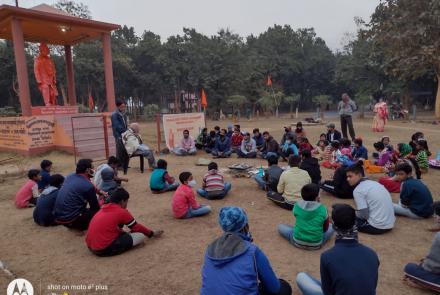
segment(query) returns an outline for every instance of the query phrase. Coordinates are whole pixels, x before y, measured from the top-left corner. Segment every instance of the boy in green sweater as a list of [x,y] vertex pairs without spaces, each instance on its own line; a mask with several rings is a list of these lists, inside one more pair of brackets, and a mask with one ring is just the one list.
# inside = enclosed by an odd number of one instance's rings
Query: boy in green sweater
[[314,250],[318,249],[330,239],[334,231],[329,221],[327,210],[324,205],[320,203],[319,192],[319,185],[312,183],[304,186],[301,190],[301,194],[302,200],[296,203],[293,210],[293,214],[296,218],[296,222],[294,227],[287,225],[281,223],[278,227],[279,233],[293,245],[306,250]]

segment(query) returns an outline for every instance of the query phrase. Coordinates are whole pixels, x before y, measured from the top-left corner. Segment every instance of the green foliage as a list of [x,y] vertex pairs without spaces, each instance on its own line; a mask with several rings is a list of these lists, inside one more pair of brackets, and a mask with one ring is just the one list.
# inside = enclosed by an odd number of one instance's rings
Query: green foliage
[[243,106],[248,103],[248,99],[244,96],[240,95],[232,95],[231,97],[230,95],[226,101],[227,104],[234,107],[239,107],[239,108]]
[[315,103],[319,103],[322,107],[324,107],[328,104],[331,104],[332,102],[332,97],[329,95],[319,95],[312,98]]
[[149,104],[145,106],[144,107],[144,116],[146,120],[150,120],[154,118],[156,114],[160,112],[160,107],[156,104]]

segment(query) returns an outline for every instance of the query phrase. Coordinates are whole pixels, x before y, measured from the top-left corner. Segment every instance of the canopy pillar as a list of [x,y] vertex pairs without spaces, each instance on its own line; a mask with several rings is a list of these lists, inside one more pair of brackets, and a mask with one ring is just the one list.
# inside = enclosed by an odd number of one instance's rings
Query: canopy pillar
[[72,50],[70,45],[66,45],[64,46],[65,54],[66,70],[67,84],[67,88],[69,105],[73,106],[77,105],[77,100],[75,87],[74,74],[72,56]]
[[104,65],[105,83],[107,100],[108,112],[112,112],[116,109],[115,100],[115,95],[112,64],[111,41],[111,37],[110,33],[103,33],[102,38],[103,49]]

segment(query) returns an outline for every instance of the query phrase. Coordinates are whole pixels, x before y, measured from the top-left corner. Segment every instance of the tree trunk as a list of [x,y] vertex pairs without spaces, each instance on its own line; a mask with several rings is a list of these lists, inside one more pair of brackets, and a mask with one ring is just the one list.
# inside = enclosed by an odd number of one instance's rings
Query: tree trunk
[[440,119],[440,71],[437,75],[437,91],[435,105],[435,117],[438,119]]
[[293,119],[293,104],[295,103],[291,102],[290,105],[290,119]]

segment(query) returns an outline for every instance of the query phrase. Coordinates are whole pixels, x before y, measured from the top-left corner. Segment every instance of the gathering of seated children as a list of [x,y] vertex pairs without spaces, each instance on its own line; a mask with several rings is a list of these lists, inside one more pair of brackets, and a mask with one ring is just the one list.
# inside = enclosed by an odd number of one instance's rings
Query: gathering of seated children
[[258,128],[254,128],[253,131],[253,138],[256,144],[257,151],[261,150],[263,146],[264,142],[264,140],[263,136]]
[[368,160],[368,152],[367,148],[363,146],[363,140],[360,138],[355,138],[354,143],[354,148],[353,148],[351,153],[353,160]]
[[278,153],[279,151],[279,145],[277,141],[269,134],[266,130],[263,134],[264,141],[263,146],[258,154],[259,156],[260,157],[266,159],[270,156],[274,156],[279,157]]
[[197,151],[194,140],[191,135],[190,137],[189,130],[184,130],[183,132],[183,136],[181,140],[180,144],[178,147],[174,148],[173,153],[174,151],[175,155],[180,156],[194,155],[198,152]]
[[38,197],[36,205],[33,212],[33,218],[35,223],[41,226],[49,226],[56,225],[55,218],[53,212],[55,204],[58,194],[58,192],[64,181],[64,177],[59,174],[54,174],[49,177],[49,186],[44,189],[39,197]]
[[20,188],[16,194],[15,199],[15,204],[17,208],[23,208],[32,207],[36,205],[39,194],[38,183],[41,179],[40,170],[36,169],[30,169],[27,174],[28,179],[24,185]]
[[[101,209],[94,215],[90,222],[85,240],[87,245],[91,252],[98,256],[111,256],[118,255],[129,250],[144,242],[145,236],[150,237],[159,237],[163,234],[162,230],[154,231],[137,222],[132,215],[127,209],[129,198],[129,194],[124,188],[118,188],[110,194],[109,203],[103,205]],[[123,226],[126,226],[131,232],[124,231]]]
[[93,178],[93,181],[96,187],[100,187],[102,180],[101,176],[101,172],[105,169],[113,169],[114,173],[114,181],[115,181],[119,184],[121,184],[121,182],[128,182],[128,178],[118,176],[118,167],[120,163],[118,159],[114,156],[110,156],[107,161],[107,163],[102,164],[98,166],[95,172],[95,174]]
[[72,229],[83,231],[87,229],[92,218],[100,208],[98,201],[97,194],[103,196],[104,194],[95,187],[91,180],[94,176],[93,161],[90,159],[80,159],[77,163],[76,168],[76,172],[68,175],[58,193],[54,209],[54,214],[56,222]]
[[52,168],[52,162],[48,160],[43,160],[40,164],[40,169],[41,167],[40,174],[41,178],[38,182],[38,189],[40,192],[44,190],[49,184],[50,173]]
[[281,174],[280,179],[277,186],[277,191],[269,191],[267,195],[268,199],[272,201],[283,209],[292,210],[296,201],[300,200],[301,196],[301,190],[304,185],[311,183],[311,179],[307,171],[300,169],[299,166],[301,161],[300,157],[295,155],[291,155],[288,160],[289,168]]
[[150,182],[149,186],[152,193],[157,194],[163,193],[176,190],[179,184],[174,178],[170,176],[167,170],[167,162],[162,159],[158,159],[156,168],[153,171],[150,177]]
[[240,151],[241,145],[243,138],[243,136],[239,128],[235,127],[234,130],[234,131],[231,137],[231,151],[234,153],[238,153],[236,152]]
[[196,148],[200,150],[204,150],[206,147],[208,140],[208,133],[207,128],[203,128],[198,136],[197,136],[195,144]]
[[342,155],[340,149],[340,145],[339,141],[332,141],[329,146],[327,146],[325,151],[324,154],[324,161],[320,164],[324,167],[330,169],[335,169],[339,167],[340,166],[336,161],[338,157]]
[[313,146],[310,143],[306,137],[297,137],[297,141],[298,149],[299,153],[300,153],[305,150],[313,150]]
[[270,264],[269,260],[260,248],[254,244],[250,229],[246,212],[241,207],[224,207],[220,209],[218,220],[219,224],[223,231],[220,237],[211,242],[205,251],[204,260],[201,272],[202,279],[200,295],[226,294],[249,294],[272,295],[292,295],[292,289],[288,282],[277,277]]
[[99,186],[96,186],[98,189],[104,192],[109,193],[109,192],[114,190],[119,187],[119,185],[114,179],[114,170],[111,168],[106,168],[101,171],[101,179],[102,179]]
[[320,188],[325,191],[338,198],[345,199],[353,199],[353,193],[354,187],[350,186],[348,182],[346,173],[348,166],[345,166],[343,162],[342,165],[336,169],[331,180],[326,180],[320,184]]
[[216,140],[215,146],[211,153],[214,158],[226,158],[231,156],[232,152],[231,147],[231,143],[230,138],[226,136],[226,130],[222,128]]
[[326,125],[327,129],[327,140],[328,142],[339,141],[342,137],[341,133],[337,130],[335,129],[335,125],[334,123],[330,123]]
[[302,122],[297,122],[296,127],[294,131],[294,133],[296,136],[296,138],[301,137],[306,137],[306,133],[303,127]]
[[400,200],[398,204],[394,204],[394,210],[395,214],[415,219],[428,218],[433,215],[433,199],[429,189],[422,181],[417,179],[412,176],[413,169],[408,163],[404,162],[397,165],[395,169],[396,176],[401,182]]
[[299,152],[296,144],[295,143],[294,137],[293,135],[289,135],[284,143],[280,147],[280,151],[279,153],[283,160],[287,160],[290,155],[299,155]]
[[319,163],[317,158],[313,157],[312,158],[312,154],[310,150],[307,149],[302,151],[301,156],[301,163],[299,167],[301,169],[307,171],[311,179],[313,184],[319,184],[321,180],[321,172]]
[[347,181],[354,188],[353,195],[356,206],[357,224],[358,231],[369,234],[377,235],[389,232],[394,227],[395,219],[394,208],[390,194],[382,185],[375,181],[365,178],[364,176],[363,161],[358,161],[357,163],[347,168]]
[[216,162],[212,162],[208,164],[208,172],[204,175],[202,184],[202,188],[197,189],[197,193],[202,197],[210,200],[219,199],[223,199],[227,195],[231,188],[231,183],[224,181],[224,177],[218,171],[218,166]]
[[355,211],[351,206],[344,204],[335,204],[331,214],[334,231],[336,232],[336,238],[334,247],[322,253],[320,259],[320,267],[321,281],[317,280],[309,274],[304,272],[297,273],[296,282],[302,294],[307,295],[342,294],[371,295],[376,294],[376,290],[378,282],[380,261],[376,253],[368,247],[361,244],[358,240],[358,236],[356,228],[356,215]]
[[[434,237],[430,250],[427,256],[418,263],[409,263],[405,266],[404,270],[405,278],[415,283],[416,283],[417,287],[424,289],[431,290],[438,292],[440,291],[440,255],[439,257],[440,249],[440,233],[437,232]],[[437,220],[437,224],[440,224],[440,202],[434,202],[433,209]],[[438,228],[435,230],[437,231],[440,229]]]
[[175,192],[172,199],[172,211],[175,218],[180,219],[185,219],[189,218],[202,216],[208,214],[212,211],[211,207],[208,205],[201,205],[196,201],[195,196],[193,189],[196,185],[196,181],[194,180],[191,172],[182,172],[179,176],[180,183],[181,183]]
[[255,140],[251,137],[249,132],[246,132],[241,143],[240,149],[236,151],[239,158],[256,158],[257,153],[257,149]]
[[415,159],[422,173],[427,173],[429,169],[428,156],[428,150],[427,141],[423,139],[418,139],[418,140],[415,147],[416,149],[417,155],[416,153]]
[[269,192],[269,191],[276,192],[278,184],[280,177],[283,172],[282,167],[281,169],[278,165],[278,157],[274,156],[269,156],[268,158],[267,156],[268,168],[263,172],[263,176],[259,175],[255,175],[255,179],[260,188]]
[[295,224],[293,227],[289,225],[283,224],[278,225],[278,232],[293,245],[306,250],[314,250],[318,249],[330,239],[334,231],[332,227],[329,223],[329,219],[326,207],[320,203],[319,192],[319,186],[315,183],[304,185],[301,191],[302,200],[296,202],[293,210],[293,214],[295,218]]

